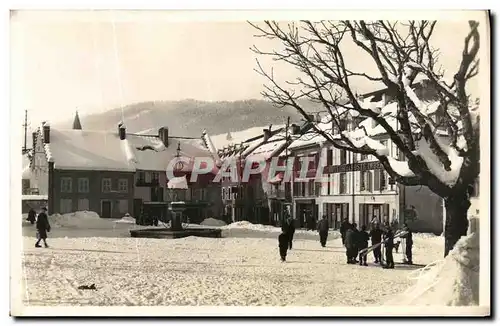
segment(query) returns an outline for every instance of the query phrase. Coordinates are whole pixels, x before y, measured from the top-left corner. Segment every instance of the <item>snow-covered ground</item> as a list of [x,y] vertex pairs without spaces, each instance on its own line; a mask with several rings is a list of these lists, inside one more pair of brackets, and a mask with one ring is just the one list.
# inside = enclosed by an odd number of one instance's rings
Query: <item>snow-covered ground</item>
[[[327,248],[322,248],[318,241],[299,239],[295,241],[286,263],[279,262],[276,237],[266,238],[251,236],[259,231],[245,230],[247,237],[213,239],[192,237],[173,240],[97,236],[93,238],[62,236],[67,228],[57,228],[49,234],[50,249],[34,247],[35,237],[24,235],[23,276],[22,288],[25,304],[30,305],[269,305],[330,306],[339,305],[358,306],[383,304],[388,298],[407,289],[414,282],[407,278],[411,271],[418,268],[397,264],[395,270],[385,270],[371,263],[373,256],[369,257],[370,266],[366,267],[345,264],[345,251],[339,238],[328,242]],[[443,242],[441,237],[422,237],[415,235],[414,260],[416,264],[427,264],[442,258]],[[81,285],[89,285],[95,283],[97,291],[76,289]],[[396,263],[402,261],[402,254],[395,254]],[[104,230],[113,235],[114,230]],[[53,237],[58,231],[60,236]]]

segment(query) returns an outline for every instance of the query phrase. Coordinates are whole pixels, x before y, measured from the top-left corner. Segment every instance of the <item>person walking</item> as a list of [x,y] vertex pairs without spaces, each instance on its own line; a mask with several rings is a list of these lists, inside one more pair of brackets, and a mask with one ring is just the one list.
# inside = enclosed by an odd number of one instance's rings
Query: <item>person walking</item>
[[[380,226],[378,222],[376,222],[372,230],[371,229],[369,235],[370,237],[372,246],[380,243],[382,239],[382,236],[383,232],[380,228]],[[374,256],[375,260],[374,262],[377,263],[381,263],[381,248],[379,245],[378,247],[373,249]]]
[[318,222],[318,230],[320,239],[320,243],[322,247],[326,247],[327,238],[328,238],[329,223],[326,215],[323,215],[322,219]]
[[41,247],[40,245],[40,241],[43,240],[46,249],[47,247],[48,249],[48,245],[46,241],[47,237],[47,232],[50,232],[51,227],[50,226],[46,212],[47,212],[47,208],[43,206],[41,214],[39,212],[36,222],[36,227],[37,231],[38,239],[35,245],[37,248]]
[[292,249],[293,239],[295,231],[295,222],[292,216],[290,210],[288,205],[284,215],[282,226],[281,228],[283,233],[286,234],[287,238],[288,248],[290,250]]
[[287,252],[289,244],[289,238],[287,233],[283,232],[278,236],[278,244],[281,261],[281,262],[285,262],[286,260]]

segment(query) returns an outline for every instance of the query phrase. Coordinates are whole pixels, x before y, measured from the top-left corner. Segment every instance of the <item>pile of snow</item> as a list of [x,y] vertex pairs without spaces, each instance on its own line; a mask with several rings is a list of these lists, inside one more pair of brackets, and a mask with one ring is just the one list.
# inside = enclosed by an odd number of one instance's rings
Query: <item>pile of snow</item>
[[52,227],[71,227],[91,229],[92,228],[96,229],[109,228],[113,228],[113,221],[111,220],[101,218],[97,213],[89,211],[76,211],[78,212],[63,214],[54,214],[49,217],[49,222]]
[[204,219],[200,224],[201,225],[207,226],[211,226],[218,227],[225,226],[227,225],[224,221],[213,218],[206,218],[208,219]]
[[[269,225],[253,224],[247,221],[238,221],[222,227],[220,229],[229,230],[241,229],[245,230],[261,232],[270,233],[282,233],[281,227],[277,227]],[[318,235],[318,232],[314,230],[305,230],[298,229],[294,232],[297,234]],[[334,237],[329,239],[335,239],[340,237],[340,233],[337,231],[329,230],[330,235],[334,235]]]
[[454,248],[444,260],[429,265],[422,269],[415,271],[418,275],[412,277],[418,280],[417,283],[399,296],[393,299],[387,304],[400,305],[422,305],[471,306],[479,304],[479,232],[475,232],[467,236],[462,237],[456,244]]
[[120,219],[115,221],[115,223],[135,224],[136,222],[135,218],[131,216],[128,213]]

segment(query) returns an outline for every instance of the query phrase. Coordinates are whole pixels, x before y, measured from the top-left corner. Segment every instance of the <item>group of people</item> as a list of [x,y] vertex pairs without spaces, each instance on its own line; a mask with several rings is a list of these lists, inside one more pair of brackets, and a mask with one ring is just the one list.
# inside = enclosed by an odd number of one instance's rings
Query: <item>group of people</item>
[[[358,264],[362,266],[367,266],[367,251],[362,249],[368,249],[370,239],[373,247],[374,262],[381,265],[385,268],[394,269],[393,249],[398,247],[399,243],[394,244],[394,234],[393,230],[397,226],[386,221],[381,228],[378,221],[373,221],[370,231],[364,224],[359,230],[356,223],[351,223],[345,218],[340,227],[342,242],[346,249],[347,264]],[[287,251],[292,249],[293,238],[295,231],[295,225],[294,220],[291,216],[289,207],[285,212],[281,227],[282,231],[278,238],[280,257],[282,262],[286,262]],[[412,264],[412,233],[405,222],[401,236],[405,241],[405,255],[408,264]],[[326,247],[328,233],[330,226],[326,214],[322,218],[317,224],[317,229],[321,246]],[[381,247],[383,243],[385,250],[385,265],[383,264]]]
[[37,240],[34,247],[41,248],[40,242],[43,240],[45,248],[49,247],[46,240],[47,238],[47,232],[50,232],[51,228],[48,219],[47,212],[47,208],[43,207],[38,215],[37,215],[35,210],[32,207],[28,213],[27,220],[32,224],[36,223],[37,235]]
[[[394,269],[393,250],[399,246],[399,243],[394,244],[394,233],[395,225],[385,222],[382,229],[378,221],[374,221],[369,232],[364,224],[359,230],[356,223],[349,223],[347,219],[342,222],[340,229],[343,244],[346,248],[347,264],[354,264],[359,263],[360,265],[367,266],[367,253],[364,249],[368,248],[370,238],[373,247],[374,263],[381,264],[383,268]],[[405,223],[399,237],[405,240],[405,255],[407,264],[413,264],[412,259],[412,248],[413,244],[412,237],[412,233],[406,223]],[[385,266],[382,261],[381,247],[383,243],[385,251]]]

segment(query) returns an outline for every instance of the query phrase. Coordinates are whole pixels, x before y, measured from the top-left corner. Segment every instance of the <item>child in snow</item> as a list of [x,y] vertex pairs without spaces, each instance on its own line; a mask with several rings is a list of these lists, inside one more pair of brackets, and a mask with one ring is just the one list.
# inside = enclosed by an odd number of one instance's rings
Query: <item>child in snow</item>
[[[368,247],[368,242],[370,237],[368,233],[366,231],[366,227],[367,226],[363,225],[358,235],[359,250],[362,250]],[[359,264],[362,265],[367,266],[367,257],[366,253],[364,254],[360,253],[359,256]]]
[[286,260],[287,251],[289,246],[289,237],[287,233],[283,232],[279,235],[278,239],[279,249],[281,260],[283,262],[287,261]]
[[47,232],[50,232],[51,227],[50,226],[46,212],[47,212],[47,208],[43,206],[42,211],[42,212],[38,214],[38,217],[36,221],[36,226],[38,237],[38,239],[35,245],[37,248],[41,247],[40,245],[40,241],[43,240],[45,247],[48,248],[48,245],[46,241],[47,236]]

